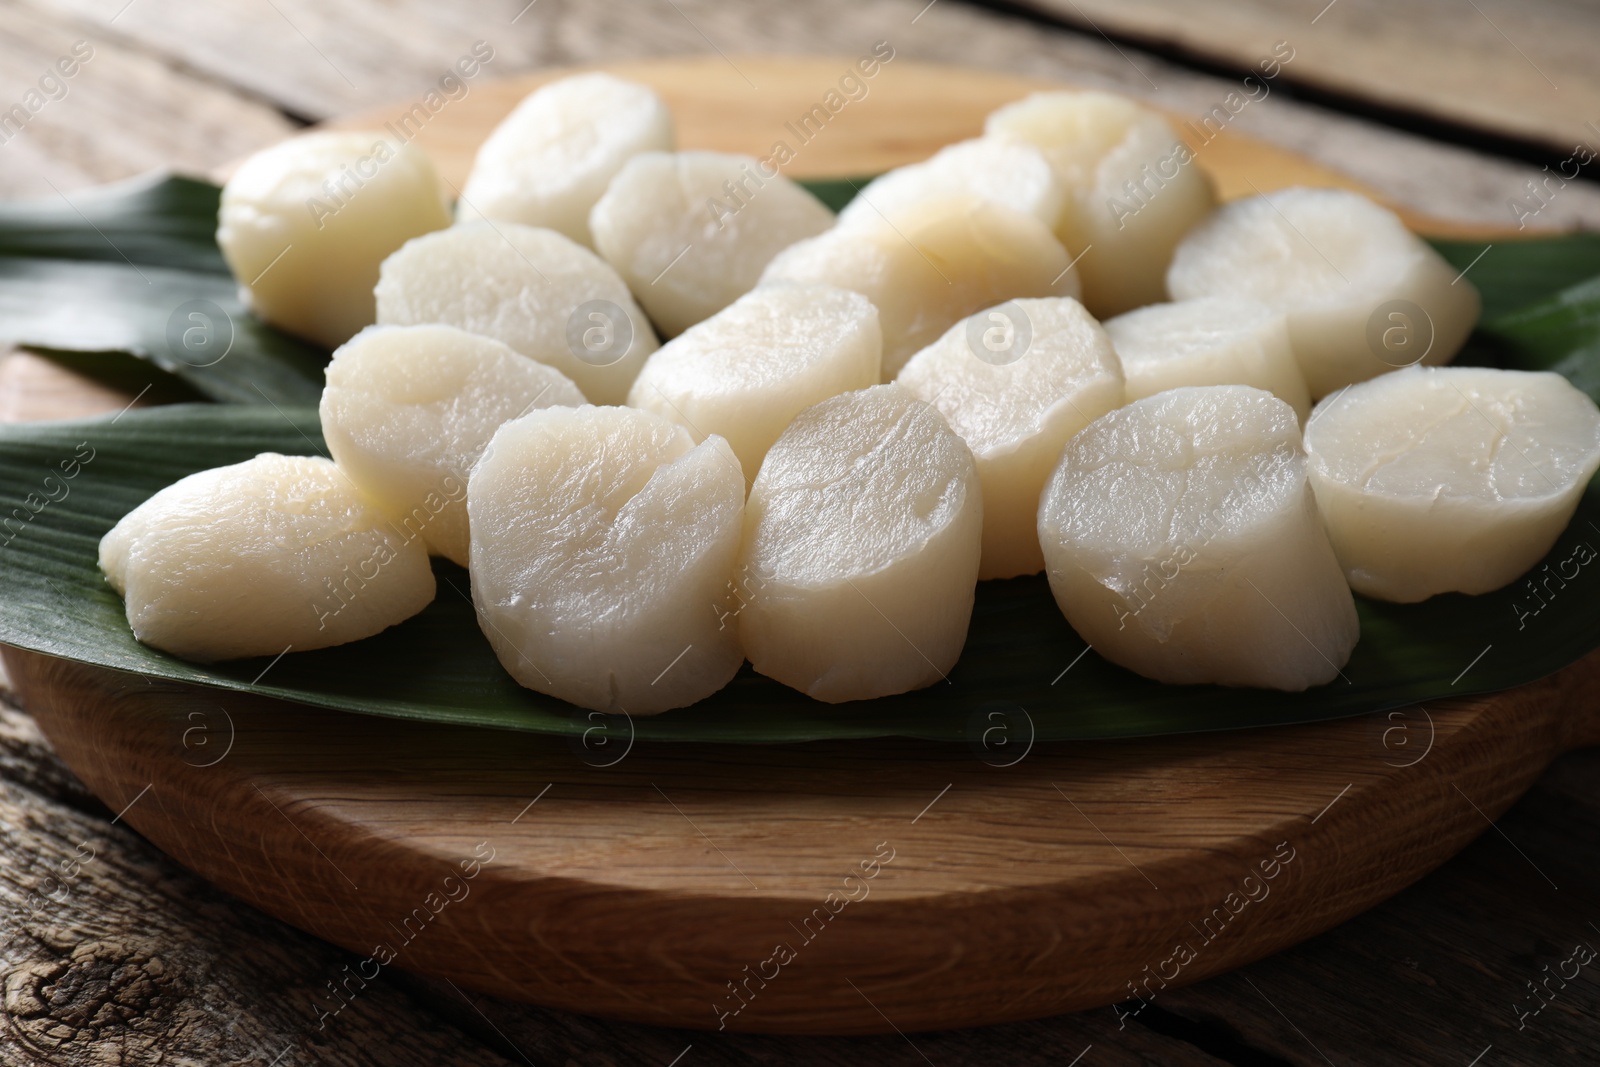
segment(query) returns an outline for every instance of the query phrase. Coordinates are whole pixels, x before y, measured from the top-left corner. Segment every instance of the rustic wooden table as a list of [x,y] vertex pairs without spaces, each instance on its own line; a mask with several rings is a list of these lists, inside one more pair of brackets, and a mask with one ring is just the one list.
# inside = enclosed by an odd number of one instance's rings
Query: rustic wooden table
[[[1594,965],[1569,975],[1563,965],[1600,942],[1600,751],[1561,759],[1525,799],[1455,860],[1388,903],[1292,951],[1161,998],[1125,1024],[1113,1009],[982,1030],[859,1039],[786,1039],[661,1031],[498,1002],[419,977],[385,972],[335,1017],[321,1014],[327,986],[353,958],[226,898],[156,852],[85,791],[55,757],[24,710],[0,704],[0,960],[5,986],[0,1062],[24,1064],[598,1064],[891,1063],[1230,1064],[1589,1064],[1600,1058]],[[1278,40],[1295,49],[1282,86],[1238,115],[1238,127],[1353,173],[1397,201],[1465,222],[1516,223],[1510,204],[1585,137],[1600,143],[1600,96],[1587,57],[1600,17],[1558,0],[1428,0],[1403,7],[1370,0],[1210,0],[1198,5],[1041,0],[995,12],[948,0],[751,0],[735,6],[708,0],[488,0],[469,9],[423,0],[188,2],[181,0],[0,0],[0,112],[8,108],[81,40],[93,55],[20,129],[0,127],[0,196],[70,196],[74,190],[162,165],[205,172],[308,123],[416,93],[478,39],[493,45],[492,72],[675,52],[855,52],[876,39],[891,39],[899,54],[1101,85],[1198,115],[1212,108]],[[70,414],[54,397],[84,395],[65,370],[25,354],[0,353],[0,376],[30,401],[4,419]],[[1574,181],[1554,188],[1534,222],[1547,228],[1600,227],[1600,190]]]

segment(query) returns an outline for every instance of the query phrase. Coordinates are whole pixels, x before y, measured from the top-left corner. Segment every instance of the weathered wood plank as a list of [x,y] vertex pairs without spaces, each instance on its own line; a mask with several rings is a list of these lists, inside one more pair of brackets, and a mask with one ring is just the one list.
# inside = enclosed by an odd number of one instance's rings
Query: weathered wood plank
[[1334,0],[1057,0],[1021,0],[1024,4],[1071,23],[1175,47],[1246,68],[1281,38],[1293,41],[1299,52],[1291,78],[1387,107],[1408,110],[1569,151],[1578,140],[1600,146],[1600,135],[1590,124],[1600,117],[1600,73],[1593,61],[1593,43],[1600,38],[1600,11],[1592,5],[1540,0],[1476,0],[1471,6],[1455,0]]
[[1153,1004],[1202,1023],[1234,1026],[1272,1054],[1296,1065],[1371,1063],[1470,1063],[1492,1045],[1482,1064],[1576,1064],[1590,1062],[1600,1040],[1600,920],[1593,905],[1600,899],[1600,750],[1568,755],[1552,767],[1529,795],[1451,863],[1388,903],[1288,952],[1194,987],[1159,994]]
[[85,812],[105,812],[104,807],[61,762],[31,716],[11,705],[8,681],[0,675],[0,778],[37,794],[42,798]]
[[1120,1029],[1110,1012],[1067,1015],[1026,1023],[902,1036],[894,1034],[850,1038],[792,1037],[673,1030],[612,1022],[550,1011],[474,995],[468,999],[450,987],[427,979],[405,976],[400,981],[452,1023],[489,1044],[498,1036],[517,1054],[536,1064],[582,1063],[586,1067],[619,1067],[634,1063],[669,1064],[682,1054],[681,1067],[744,1067],[803,1064],[809,1067],[843,1067],[865,1063],[910,1067],[932,1063],[940,1066],[960,1064],[1067,1065],[1076,1061],[1086,1067],[1130,1067],[1157,1064],[1167,1067],[1222,1067],[1226,1062],[1179,1038],[1170,1037],[1143,1026]]
[[[497,51],[485,74],[498,76],[556,63],[590,63],[612,58],[691,53],[828,52],[852,55],[885,38],[904,56],[1047,77],[1126,92],[1198,118],[1220,104],[1239,85],[1176,66],[1130,48],[1114,48],[1092,34],[1051,31],[1018,19],[944,0],[928,7],[920,0],[818,0],[801,8],[774,0],[756,0],[733,7],[706,0],[628,5],[497,0],[488,6],[425,6],[422,0],[390,5],[321,5],[312,0],[277,0],[270,6],[236,0],[195,8],[178,0],[138,0],[111,26],[123,48],[140,48],[188,71],[235,83],[293,113],[317,118],[421,95],[472,41],[483,38]],[[1271,94],[1240,111],[1232,125],[1347,171],[1402,203],[1463,222],[1516,222],[1508,203],[1541,173],[1536,168],[1418,138]],[[1571,183],[1533,221],[1540,227],[1600,226],[1600,190]],[[58,21],[105,19],[103,0],[26,0]],[[174,85],[163,109],[180,115],[188,105],[186,92]],[[113,108],[82,120],[114,128],[125,118]],[[275,138],[265,135],[233,151],[235,156]],[[0,172],[0,194],[18,180]],[[33,167],[53,165],[47,155],[29,162]],[[1290,71],[1302,60],[1300,35]]]
[[[161,167],[204,173],[223,162],[285,136],[296,127],[274,109],[226,87],[198,79],[148,55],[109,40],[99,25],[44,13],[16,0],[0,2],[0,113],[11,116],[13,123],[0,129],[0,197],[49,197]],[[62,78],[57,64],[64,59],[77,63],[72,77]],[[26,121],[14,111],[22,107]]]
[[[0,1025],[0,1063],[57,1067],[222,1063],[248,1065],[334,1064],[352,1067],[436,1067],[440,1063],[500,1067],[509,1062],[450,1025],[437,1020],[383,980],[363,984],[344,969],[356,962],[344,953],[241,906],[182,870],[89,800],[51,754],[26,716],[0,706],[0,970],[4,975],[4,1018]],[[347,988],[345,1008],[324,1018],[322,1012],[337,1005],[328,982]]]
[[553,0],[541,0],[518,19],[529,0],[490,0],[481,4],[442,4],[419,0],[391,0],[381,3],[330,4],[309,0],[276,0],[266,3],[233,0],[199,5],[185,0],[137,0],[107,26],[108,0],[30,0],[59,16],[102,25],[110,37],[189,71],[244,90],[308,120],[321,120],[381,101],[416,98],[431,88],[478,39],[490,43],[496,52],[480,77],[522,70],[553,61],[547,39]]

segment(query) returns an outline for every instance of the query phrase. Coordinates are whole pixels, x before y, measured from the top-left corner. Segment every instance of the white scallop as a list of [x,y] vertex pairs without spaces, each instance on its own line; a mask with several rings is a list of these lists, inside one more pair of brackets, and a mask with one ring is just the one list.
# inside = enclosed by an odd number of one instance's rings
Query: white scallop
[[545,408],[503,425],[494,436],[468,481],[473,596],[481,626],[504,667],[524,686],[594,710],[649,714],[691,704],[725,686],[743,661],[733,626],[727,624],[730,582],[740,544],[744,491],[739,465],[724,441],[713,436],[697,446],[685,429],[649,413],[626,407]]
[[866,298],[852,291],[817,285],[771,286],[755,290],[669,342],[649,358],[630,390],[628,402],[685,426],[698,440],[715,433],[726,440],[741,463],[747,481],[754,478],[769,447],[802,409],[840,393],[863,388],[879,382],[882,343],[877,311]]
[[972,196],[920,200],[893,221],[842,226],[792,246],[775,257],[762,276],[762,283],[791,282],[833,285],[862,293],[878,308],[884,339],[883,376],[890,380],[914,353],[934,341],[955,322],[976,311],[1015,297],[1078,296],[1078,277],[1064,248],[1036,217]]
[[1054,597],[1077,633],[1105,658],[1158,681],[1264,687],[1296,691],[1337,678],[1360,634],[1353,599],[1331,548],[1306,479],[1306,462],[1293,409],[1267,392],[1243,386],[1182,387],[1131,403],[1098,419],[1069,443],[1041,501],[1038,526]]
[[1333,189],[1294,188],[1226,204],[1191,234],[1175,252],[1166,282],[1174,300],[1206,296],[1231,296],[1259,300],[1287,313],[1292,344],[1314,400],[1352,383],[1418,362],[1433,365],[1450,362],[1474,327],[1480,307],[1477,291],[1431,247],[1406,229],[1397,216],[1356,193]]
[[539,407],[584,405],[583,393],[558,370],[525,357],[500,342],[443,325],[368,328],[333,354],[320,404],[321,426],[331,456],[361,489],[382,506],[409,536],[420,536],[432,551],[464,566],[468,563],[467,475],[499,425]]
[[100,541],[99,564],[113,588],[125,597],[127,617],[137,640],[186,659],[207,662],[329,647],[371,636],[420,612],[435,596],[435,584],[422,541],[406,536],[328,459],[263,453],[250,460],[192,474],[163,489],[126,515]]
[[1016,139],[1039,147],[1051,162],[1067,198],[1055,232],[1078,260],[1085,305],[1102,319],[1165,298],[1164,275],[1176,244],[1216,205],[1215,194],[1208,177],[1193,162],[1193,154],[1162,116],[1126,98],[1095,91],[1054,91],[1035,94],[992,112],[984,128],[987,136]]
[[1305,432],[1310,476],[1335,550],[1353,589],[1384,600],[1415,602],[1442,592],[1483,593],[1504,586],[1532,567],[1553,545],[1570,520],[1588,482],[1600,464],[1600,411],[1591,399],[1558,374],[1477,368],[1415,368],[1360,383],[1319,403]]
[[1040,494],[1067,441],[1094,419],[1123,404],[1123,375],[1109,337],[1076,299],[1064,298],[1023,299],[981,312],[952,326],[939,340],[912,357],[895,381],[940,411],[973,452],[982,484],[984,507],[983,550],[979,579],[1006,578],[1045,569],[1036,527]]
[[388,325],[446,324],[501,341],[520,353],[563,372],[595,403],[621,403],[639,368],[658,343],[645,316],[611,267],[589,250],[551,230],[485,220],[456,226],[412,241],[384,261],[376,291],[378,323]]
[[755,286],[772,257],[789,245],[827,230],[834,223],[834,214],[808,191],[780,173],[767,174],[753,157],[699,151],[675,153],[655,152],[635,156],[620,170],[589,219],[596,248],[617,270],[665,336],[675,335],[718,311]]
[[381,262],[409,239],[450,225],[450,213],[442,184],[426,154],[410,144],[397,145],[378,132],[319,132],[297,136],[248,157],[228,180],[222,191],[217,242],[251,309],[266,322],[331,349],[374,321],[373,289]]
[[749,596],[738,615],[740,638],[755,670],[830,704],[919,689],[942,679],[955,664],[968,632],[979,562],[982,521],[981,489],[972,455],[939,414],[896,384],[836,396],[802,412],[772,447],[753,486],[747,506],[740,583]]
[[592,245],[588,215],[612,179],[630,158],[642,152],[670,150],[674,144],[673,121],[662,99],[648,87],[596,72],[562,78],[531,93],[493,130],[481,146],[462,192],[458,213],[463,220],[481,216],[552,229],[584,245]]
[[925,161],[892,169],[864,186],[839,214],[840,224],[894,217],[918,202],[935,197],[969,194],[1036,217],[1053,231],[1064,209],[1065,193],[1048,160],[1036,147],[1024,142],[995,138],[976,138],[947,146]]
[[1177,387],[1233,384],[1248,385],[1271,392],[1292,406],[1302,424],[1311,410],[1310,396],[1289,340],[1287,318],[1283,313],[1256,301],[1222,297],[1204,297],[1179,302],[1154,304],[1113,318],[1104,324],[1123,366],[1128,402]]

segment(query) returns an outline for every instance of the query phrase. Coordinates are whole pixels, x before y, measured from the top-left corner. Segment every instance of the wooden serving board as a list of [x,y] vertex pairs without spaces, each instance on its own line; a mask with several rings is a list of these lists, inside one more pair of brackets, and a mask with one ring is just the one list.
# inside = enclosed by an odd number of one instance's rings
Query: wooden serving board
[[[581,741],[389,721],[172,684],[6,649],[11,681],[63,758],[115,813],[185,865],[261,909],[348,948],[360,957],[320,1000],[330,1014],[390,965],[426,972],[478,990],[577,1011],[681,1027],[840,1034],[971,1026],[1104,1005],[1159,1003],[1162,990],[1239,966],[1321,932],[1411,884],[1490,826],[1561,751],[1600,741],[1600,653],[1544,681],[1493,696],[1309,726],[1126,742],[1034,744],[1025,736],[994,737],[986,748],[893,741],[772,746],[632,745],[625,735]],[[1039,83],[895,60],[795,161],[796,174],[856,176],[915,159],[979,130],[984,113]],[[766,152],[788,118],[822,97],[850,60],[717,58],[613,66],[662,90],[675,110],[684,146]],[[120,407],[127,399],[28,356],[0,363],[0,413],[33,418]],[[433,118],[421,139],[458,186],[475,144],[510,105],[548,75],[483,85]],[[1264,145],[1226,135],[1198,156],[1227,193],[1349,181]]]

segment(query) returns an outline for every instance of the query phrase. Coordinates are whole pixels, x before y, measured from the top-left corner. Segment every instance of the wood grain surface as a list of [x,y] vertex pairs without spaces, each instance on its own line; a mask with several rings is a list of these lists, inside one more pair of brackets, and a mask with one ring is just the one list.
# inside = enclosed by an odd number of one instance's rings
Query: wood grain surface
[[[191,1061],[273,1067],[314,1064],[750,1065],[947,1065],[969,1063],[1116,1065],[1591,1064],[1600,1033],[1592,967],[1531,1019],[1529,985],[1569,956],[1576,940],[1600,946],[1595,907],[1600,898],[1600,749],[1562,757],[1493,828],[1421,883],[1319,937],[1228,974],[1164,993],[1132,1019],[1109,1008],[993,1027],[900,1037],[806,1038],[682,1031],[587,1017],[488,997],[391,968],[329,1026],[318,1028],[317,999],[352,956],[267,917],[179,868],[83,790],[6,688],[0,671],[0,891],[10,918],[0,929],[0,973],[53,974],[22,1024],[14,1007],[0,1014],[0,1061],[39,1067],[95,1067]],[[223,0],[199,6],[175,0],[0,0],[0,96],[10,105],[73,40],[92,38],[101,60],[0,151],[0,196],[55,196],[166,164],[202,173],[308,122],[418,94],[475,38],[495,44],[497,76],[554,64],[725,50],[848,53],[879,37],[892,39],[902,56],[1099,85],[1198,116],[1236,84],[1103,38],[1089,26],[1063,30],[949,0],[846,0],[638,3],[609,0],[486,0],[468,5],[421,0],[350,0],[330,8],[313,0]],[[1507,203],[1539,170],[1517,161],[1429,140],[1276,92],[1239,115],[1235,127],[1357,176],[1395,200],[1461,221],[1507,222]],[[67,417],[96,410],[72,392],[94,382],[60,365],[26,356],[0,363],[8,419]],[[105,947],[127,944],[185,981],[138,987],[158,996],[106,998]],[[1566,187],[1536,221],[1549,227],[1600,226],[1600,194],[1587,182]],[[63,889],[43,858],[65,859],[87,838],[100,855]],[[1491,81],[1520,58],[1502,46],[1485,48],[1469,68]],[[1536,27],[1581,11],[1559,0],[1518,4]],[[1324,2],[1251,6],[1265,20],[1314,16]],[[1375,36],[1412,7],[1393,4],[1363,29]],[[1425,25],[1414,50],[1429,49],[1437,25]]]
[[1517,139],[1540,142],[1562,154],[1581,142],[1600,147],[1600,77],[1592,60],[1592,44],[1600,35],[1600,13],[1590,4],[1520,2],[1516,0],[1411,0],[1405,4],[1378,0],[1312,0],[1296,4],[1259,0],[1023,0],[1024,4],[1077,24],[1172,47],[1247,69],[1278,40],[1293,40],[1299,52],[1291,80],[1350,95],[1390,110],[1403,109]]
[[[333,1018],[388,966],[406,967],[473,989],[570,1010],[693,1029],[828,1033],[911,1031],[1003,1022],[1129,1000],[1119,1014],[1142,1013],[1169,991],[1254,960],[1326,929],[1414,882],[1484,830],[1564,749],[1600,739],[1600,718],[1564,714],[1600,681],[1600,657],[1516,692],[1373,720],[1138,743],[1033,747],[1024,757],[907,743],[756,748],[573,746],[558,740],[406,725],[167,685],[9,651],[12,680],[64,758],[111,808],[190,869],[270,913],[358,954],[321,1006]],[[831,123],[808,164],[814,174],[869,171],[928,154],[1034,84],[904,62],[877,81],[855,124]],[[620,67],[660,87],[677,113],[685,146],[758,150],[827,86],[839,61],[731,58]],[[529,83],[481,86],[474,103],[437,116],[423,133],[448,174],[459,175],[487,127],[527,90]],[[1219,137],[1207,162],[1222,183],[1269,189],[1318,172],[1275,151]],[[756,74],[766,89],[746,98],[727,79]],[[44,373],[23,363],[24,383]],[[1395,729],[1414,746],[1398,753]]]
[[1403,889],[1483,832],[1563,750],[1600,741],[1600,653],[1547,680],[1488,698],[1442,702],[1391,717],[1126,743],[1037,745],[1013,765],[997,768],[1002,753],[906,742],[749,746],[570,744],[562,739],[401,723],[165,684],[8,649],[7,672],[58,752],[106,804],[189,869],[268,912],[364,957],[346,997],[394,963],[474,989],[563,1009],[689,1029],[850,1034],[992,1024],[1126,1001],[1124,1011],[1312,936]]
[[392,986],[374,987],[342,1015],[340,1025],[318,1029],[310,1004],[345,964],[344,953],[229,899],[151,848],[65,771],[29,716],[0,705],[0,845],[9,861],[0,884],[0,908],[4,908],[4,1012],[0,1014],[0,1063],[60,1065],[279,1064],[315,1062],[343,1067],[437,1067],[440,1063],[500,1067],[508,1062],[452,1024],[419,1014],[407,994]]
[[[850,101],[804,144],[792,127],[852,70],[856,57],[709,56],[606,63],[603,68],[652,87],[669,103],[682,147],[732,152],[762,158],[781,140],[796,153],[784,172],[793,177],[867,177],[926,158],[939,147],[981,135],[987,114],[1035,91],[1063,88],[1062,81],[1010,76],[982,70],[896,58],[880,67],[860,101]],[[1174,126],[1195,151],[1195,162],[1210,175],[1222,198],[1229,199],[1296,185],[1346,187],[1387,202],[1415,230],[1437,236],[1508,237],[1506,224],[1462,222],[1408,208],[1346,173],[1226,127],[1206,128],[1168,111]],[[428,153],[458,195],[484,136],[527,94],[574,69],[561,68],[484,83],[462,100],[444,107],[421,126],[413,142]],[[417,102],[404,100],[328,123],[336,128],[381,130],[404,119]]]
[[[748,0],[733,6],[714,0],[582,0],[487,0],[472,4],[443,4],[430,0],[358,0],[331,8],[318,0],[222,0],[197,6],[184,0],[0,0],[0,102],[15,102],[76,39],[93,41],[98,56],[70,84],[69,94],[39,111],[24,134],[3,145],[0,195],[53,197],[164,164],[203,173],[280,138],[291,120],[315,122],[421,96],[478,39],[496,49],[487,74],[499,79],[551,66],[650,57],[757,53],[858,55],[887,39],[901,58],[955,64],[1021,77],[1048,78],[1123,92],[1195,119],[1241,88],[1239,80],[1194,71],[1126,44],[1112,45],[1090,26],[1072,33],[950,0],[828,0]],[[1362,180],[1394,201],[1439,217],[1488,224],[1515,222],[1507,202],[1543,176],[1538,167],[1402,133],[1373,121],[1310,105],[1277,90],[1239,112],[1231,126]],[[1570,182],[1531,223],[1550,230],[1600,225],[1600,188]],[[1520,59],[1505,49],[1486,51],[1472,69],[1493,77]],[[1256,40],[1277,24],[1310,20],[1311,8],[1267,13]],[[1309,34],[1293,31],[1285,36],[1298,49]]]

